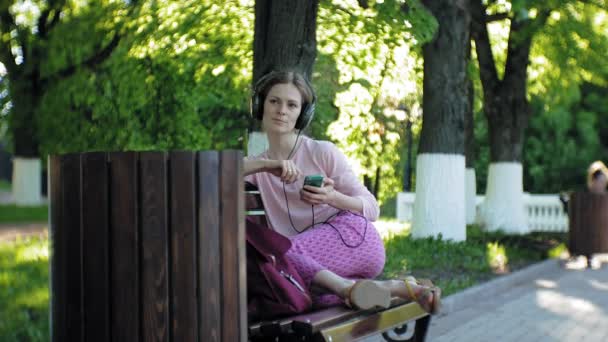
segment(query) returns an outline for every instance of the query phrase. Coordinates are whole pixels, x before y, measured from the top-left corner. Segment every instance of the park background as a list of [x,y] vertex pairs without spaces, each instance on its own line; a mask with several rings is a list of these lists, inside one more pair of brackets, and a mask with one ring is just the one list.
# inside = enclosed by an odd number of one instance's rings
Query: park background
[[[501,230],[520,232],[522,221],[499,225],[490,217],[465,230],[466,192],[490,195],[488,215],[500,210],[517,219],[522,193],[554,193],[584,188],[586,168],[592,160],[608,160],[608,11],[605,1],[362,1],[193,1],[80,1],[4,1],[0,6],[0,144],[5,153],[0,160],[1,189],[23,194],[24,202],[1,210],[3,218],[43,200],[37,192],[44,194],[46,160],[49,154],[88,151],[246,149],[249,132],[259,129],[248,114],[252,82],[273,67],[293,67],[309,76],[318,92],[315,118],[307,134],[332,141],[345,152],[366,186],[380,199],[383,218],[395,217],[395,198],[399,192],[412,191],[429,196],[428,207],[417,209],[414,220],[431,226],[413,227],[421,237],[442,234],[469,243],[480,238],[483,258],[488,250],[500,250],[498,243],[489,249],[485,242],[503,239]],[[26,318],[14,324],[44,320],[39,317],[46,287],[33,294],[26,291],[22,294],[37,302],[33,307],[15,305],[16,312]],[[441,240],[409,241],[422,247],[399,246],[395,255],[408,254],[424,261],[427,250],[442,251]],[[403,258],[395,259],[395,275],[407,268]],[[25,248],[46,246],[46,240],[25,242]],[[444,216],[437,228],[427,216]],[[8,278],[6,288],[25,289]],[[464,181],[465,171],[474,175],[472,185]],[[44,334],[44,329],[34,325],[31,334]],[[40,160],[33,173],[27,169],[34,160]],[[29,276],[45,284],[45,274]],[[429,154],[450,160],[428,161]],[[454,289],[472,284],[468,279]],[[506,165],[506,174],[494,171]],[[44,264],[35,266],[43,274]]]

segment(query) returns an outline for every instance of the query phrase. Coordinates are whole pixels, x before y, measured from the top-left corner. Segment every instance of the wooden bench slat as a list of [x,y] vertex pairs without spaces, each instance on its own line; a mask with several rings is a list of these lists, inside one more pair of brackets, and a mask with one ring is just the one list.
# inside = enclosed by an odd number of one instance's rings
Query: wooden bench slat
[[80,196],[70,196],[69,192],[81,193],[81,179],[80,154],[68,154],[63,157],[62,163],[63,187],[63,196],[62,200],[63,204],[63,222],[65,247],[66,279],[66,290],[69,294],[69,299],[67,303],[65,315],[66,322],[68,329],[66,340],[83,340],[82,292],[82,276],[81,221],[82,209]]
[[247,335],[246,288],[238,285],[246,283],[245,272],[246,268],[245,249],[244,214],[244,208],[242,178],[242,155],[239,151],[227,150],[220,153],[220,221],[221,259],[222,267],[221,274],[223,306],[222,331],[222,341],[246,341]]
[[68,295],[65,290],[65,248],[64,235],[66,234],[63,228],[62,190],[62,185],[63,175],[61,171],[61,163],[62,157],[58,156],[50,156],[49,161],[50,165],[49,169],[50,179],[49,190],[50,202],[50,206],[49,248],[52,252],[50,262],[50,290],[52,290],[50,315],[52,338],[53,342],[65,341],[67,330],[65,315],[66,300]]
[[220,230],[219,214],[220,210],[219,198],[220,194],[219,176],[217,171],[220,165],[219,155],[217,151],[198,152],[198,170],[199,168],[197,210],[199,237],[198,235],[199,256],[199,309],[200,315],[199,320],[200,324],[199,337],[204,340],[212,342],[221,340],[222,319],[221,304],[217,299],[221,297],[221,273],[216,271],[221,269]]
[[403,324],[404,320],[413,321],[429,315],[417,304],[413,303],[402,304],[392,308],[376,312],[321,329],[321,333],[326,341],[350,341],[367,337],[374,334],[385,331]]
[[168,249],[167,184],[166,152],[140,152],[141,209],[141,223],[140,227],[141,245],[141,282],[146,285],[141,287],[142,315],[142,335],[144,341],[169,341],[169,312]]
[[138,209],[138,155],[134,152],[116,152],[110,154],[110,207],[111,245],[112,254],[110,263],[111,275],[111,323],[112,341],[140,341],[140,305],[139,250]]
[[[293,330],[302,335],[310,336],[321,331],[326,328],[351,319],[357,317],[368,315],[385,309],[356,310],[350,309],[344,306],[336,306],[333,307],[309,313],[291,317],[292,325]],[[394,308],[409,303],[401,298],[394,297],[389,308]]]
[[169,159],[170,181],[171,239],[171,276],[172,334],[172,341],[198,341],[198,321],[196,285],[198,274],[196,254],[197,237],[196,230],[196,201],[195,156],[193,152],[179,151],[181,152],[171,152]]
[[109,220],[107,215],[109,208],[109,187],[107,154],[102,152],[82,154],[82,230],[83,234],[82,238],[83,250],[87,252],[83,254],[83,280],[85,325],[84,330],[85,341],[110,341],[110,281]]

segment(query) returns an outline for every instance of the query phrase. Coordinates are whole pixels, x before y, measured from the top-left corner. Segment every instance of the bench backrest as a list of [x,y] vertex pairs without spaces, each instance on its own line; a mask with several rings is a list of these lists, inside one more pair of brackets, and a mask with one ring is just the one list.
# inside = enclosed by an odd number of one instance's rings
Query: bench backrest
[[244,229],[244,204],[242,174],[242,155],[240,151],[205,152],[135,152],[70,154],[50,157],[51,313],[51,333],[53,341],[147,341],[247,341]]

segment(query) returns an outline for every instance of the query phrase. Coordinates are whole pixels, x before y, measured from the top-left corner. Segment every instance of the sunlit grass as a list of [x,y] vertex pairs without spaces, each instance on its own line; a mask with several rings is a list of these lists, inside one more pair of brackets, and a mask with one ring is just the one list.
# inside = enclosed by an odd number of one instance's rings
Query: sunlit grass
[[48,260],[49,256],[48,244],[33,244],[28,246],[24,246],[16,250],[15,256],[15,260],[17,263],[21,263],[42,260]]
[[48,281],[49,277],[48,268],[48,238],[36,238],[18,239],[12,242],[0,242],[0,341],[12,342],[21,341],[49,341],[49,296]]

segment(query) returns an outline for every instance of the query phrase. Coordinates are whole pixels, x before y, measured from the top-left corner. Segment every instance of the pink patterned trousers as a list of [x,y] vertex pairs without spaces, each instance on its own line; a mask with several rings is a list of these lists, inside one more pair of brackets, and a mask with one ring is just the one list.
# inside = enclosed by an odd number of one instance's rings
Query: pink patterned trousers
[[[344,211],[327,221],[328,223],[319,224],[303,233],[290,237],[293,247],[287,252],[286,256],[302,277],[310,290],[312,280],[316,273],[322,270],[329,270],[342,277],[351,279],[374,278],[381,273],[385,262],[385,251],[383,242],[373,224],[361,216],[348,211]],[[313,297],[315,307],[324,307],[338,304],[342,301],[335,295],[326,294]]]

